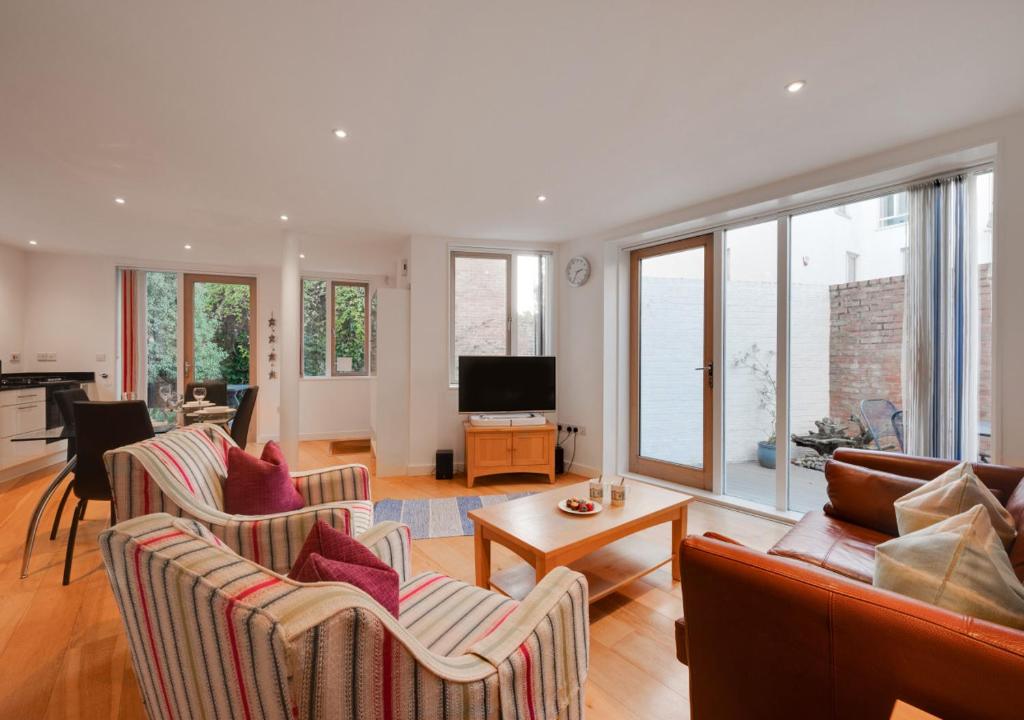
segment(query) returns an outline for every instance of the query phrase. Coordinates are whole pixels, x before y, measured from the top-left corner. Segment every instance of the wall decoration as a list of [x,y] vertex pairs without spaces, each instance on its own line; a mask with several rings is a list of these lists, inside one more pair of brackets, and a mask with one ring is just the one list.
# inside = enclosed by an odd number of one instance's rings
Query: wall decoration
[[278,375],[277,371],[276,336],[276,320],[271,312],[268,322],[269,333],[268,340],[271,349],[268,358],[270,367],[268,375],[268,379],[276,379]]

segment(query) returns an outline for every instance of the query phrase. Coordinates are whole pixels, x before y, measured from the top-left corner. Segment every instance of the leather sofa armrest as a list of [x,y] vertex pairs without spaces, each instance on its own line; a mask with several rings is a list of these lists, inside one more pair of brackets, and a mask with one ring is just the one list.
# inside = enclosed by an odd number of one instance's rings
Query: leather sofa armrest
[[825,473],[829,502],[823,509],[828,516],[891,536],[899,536],[894,505],[896,500],[924,484],[924,480],[907,477],[837,461],[829,460],[826,464]]

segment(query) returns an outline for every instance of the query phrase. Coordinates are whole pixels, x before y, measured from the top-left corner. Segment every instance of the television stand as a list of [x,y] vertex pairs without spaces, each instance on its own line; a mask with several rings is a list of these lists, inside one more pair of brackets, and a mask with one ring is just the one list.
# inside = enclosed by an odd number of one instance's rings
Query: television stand
[[533,473],[547,475],[550,483],[556,482],[554,465],[556,438],[556,425],[546,421],[543,425],[474,426],[471,422],[465,422],[466,486],[472,488],[477,477],[507,473]]

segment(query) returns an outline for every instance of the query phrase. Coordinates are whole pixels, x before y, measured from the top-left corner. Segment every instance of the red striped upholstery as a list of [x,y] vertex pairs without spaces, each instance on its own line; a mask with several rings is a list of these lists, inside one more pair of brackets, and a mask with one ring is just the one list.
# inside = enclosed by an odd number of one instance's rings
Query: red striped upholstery
[[432,652],[446,656],[460,656],[467,647],[497,629],[518,605],[516,601],[499,594],[436,573],[428,572],[419,575],[406,582],[399,590],[400,613],[399,620],[402,626],[414,633]]
[[[361,720],[431,720],[444,717],[463,720],[576,720],[583,717],[583,689],[587,673],[589,633],[586,580],[564,567],[551,572],[520,605],[499,597],[495,605],[513,606],[510,616],[457,655],[442,655],[426,647],[432,636],[452,637],[449,627],[438,634],[431,623],[452,621],[436,610],[440,606],[453,608],[460,591],[481,600],[493,593],[475,588],[461,591],[442,576],[422,575],[404,584],[408,611],[432,589],[449,593],[419,622],[404,618],[398,621],[362,591],[341,583],[298,584],[236,555],[197,521],[156,514],[125,521],[99,535],[103,558],[121,614],[147,713],[154,720],[189,718],[237,718],[245,720],[312,720],[316,718],[357,718]],[[468,634],[486,627],[482,622]]]

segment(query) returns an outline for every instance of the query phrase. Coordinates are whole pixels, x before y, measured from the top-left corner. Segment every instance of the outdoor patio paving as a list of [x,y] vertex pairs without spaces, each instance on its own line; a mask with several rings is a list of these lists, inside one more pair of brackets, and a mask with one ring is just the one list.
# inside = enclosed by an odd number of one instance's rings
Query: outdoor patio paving
[[[775,503],[775,470],[763,468],[756,462],[739,462],[726,465],[725,494],[731,496],[753,501],[774,507]],[[790,464],[790,509],[801,512],[813,510],[820,510],[827,501],[826,485],[824,473]]]

